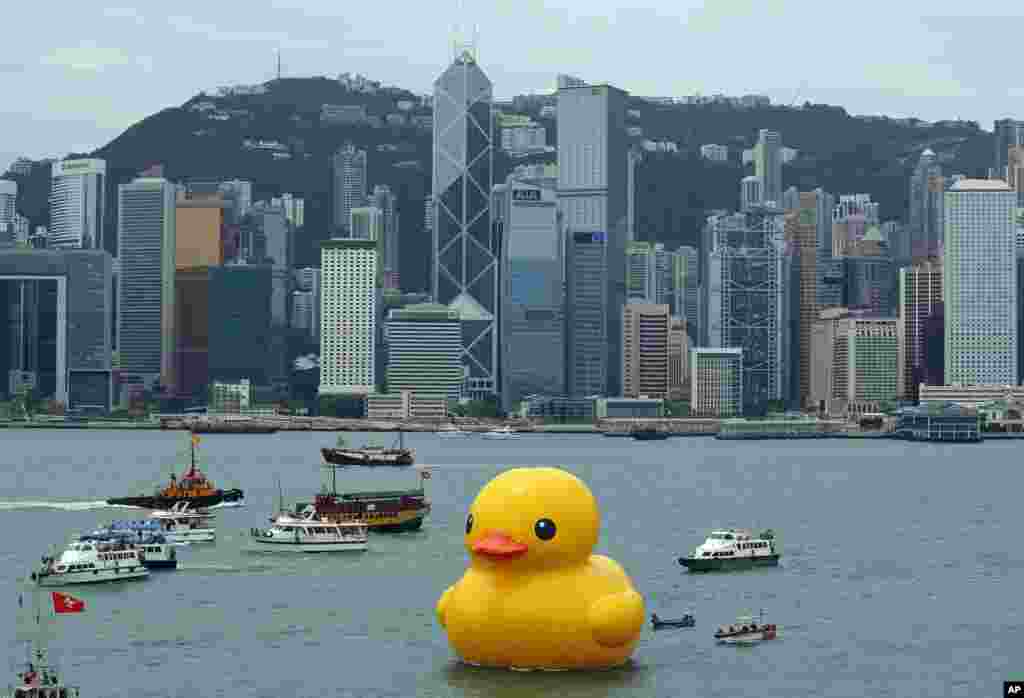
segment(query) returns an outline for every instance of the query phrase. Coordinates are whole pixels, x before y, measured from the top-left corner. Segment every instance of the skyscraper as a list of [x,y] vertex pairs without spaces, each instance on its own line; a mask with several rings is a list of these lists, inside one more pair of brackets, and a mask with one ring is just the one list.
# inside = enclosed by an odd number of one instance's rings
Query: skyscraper
[[[558,197],[564,225],[571,240],[577,234],[601,234],[605,248],[606,281],[608,288],[602,296],[605,321],[602,325],[606,350],[603,367],[590,366],[588,375],[605,374],[606,383],[601,392],[607,395],[619,395],[621,388],[621,308],[625,301],[625,250],[629,235],[628,212],[629,148],[626,127],[626,107],[628,93],[608,85],[582,85],[561,88],[557,96]],[[582,351],[576,344],[570,343],[570,352]],[[594,357],[588,354],[585,363],[592,364]],[[573,357],[569,365],[580,364]]]
[[775,213],[739,213],[712,217],[709,221],[713,231],[714,243],[709,262],[708,326],[709,344],[713,347],[742,348],[743,376],[743,413],[748,414],[764,414],[772,401],[795,402],[796,397],[790,393],[792,359],[788,351],[791,345],[787,338],[797,323],[787,296],[798,291],[792,282],[792,260],[783,253],[783,215]]
[[655,297],[657,284],[656,277],[656,265],[653,246],[649,243],[645,242],[627,242],[626,249],[626,295],[627,303],[637,302],[642,303],[654,303],[658,301]]
[[399,252],[400,222],[397,207],[397,199],[388,186],[384,185],[375,185],[370,203],[381,211],[383,218],[383,246],[384,254],[383,263],[385,288],[400,289],[399,264]]
[[670,367],[670,318],[668,305],[631,302],[623,306],[623,343],[622,356],[623,396],[629,398],[669,399],[672,375]]
[[777,206],[782,206],[782,138],[780,132],[763,129],[759,131],[758,140],[754,148],[755,175],[761,179],[762,201]]
[[692,416],[713,417],[734,417],[741,414],[743,402],[743,379],[742,348],[695,348],[690,351],[691,404],[690,409]]
[[375,380],[377,304],[378,297],[376,285],[377,267],[377,246],[374,240],[333,239],[321,242],[321,323],[320,378],[319,392],[323,395],[367,394],[376,392]]
[[433,252],[432,289],[436,300],[458,311],[463,324],[463,361],[468,369],[468,397],[482,398],[497,391],[499,342],[497,323],[499,296],[498,258],[501,245],[500,236],[494,228],[490,208],[493,181],[492,84],[469,51],[463,51],[434,83],[433,113]]
[[925,380],[925,363],[932,363],[935,359],[925,353],[925,324],[927,319],[942,312],[943,293],[942,288],[942,266],[938,260],[926,260],[919,264],[899,271],[900,380],[899,394],[906,399],[917,401],[919,385]]
[[508,411],[531,394],[548,395],[563,393],[565,381],[565,328],[564,267],[563,244],[554,189],[527,184],[510,177],[507,183],[495,186],[492,209],[496,223],[501,226],[503,246],[501,273],[502,284],[501,325],[501,392],[503,408]]
[[[694,339],[700,336],[698,323],[700,299],[700,286],[698,276],[699,261],[698,252],[695,248],[688,246],[680,246],[673,255],[672,259],[673,269],[673,314],[684,318],[686,322],[686,331],[689,338]],[[685,358],[688,364],[688,352]]]
[[1016,193],[1002,180],[960,179],[945,193],[945,242],[943,258],[943,288],[945,323],[945,381],[951,385],[991,384],[1014,386],[1017,382],[1017,306],[1015,236]]
[[460,397],[463,379],[461,329],[458,313],[444,305],[423,303],[390,310],[385,330],[388,357],[386,371],[387,390],[392,393],[408,390],[419,396],[442,396],[454,401]]
[[338,230],[348,230],[350,223],[350,213],[353,208],[363,206],[367,195],[367,151],[357,149],[351,143],[347,143],[333,155],[333,176],[332,199],[334,228]]
[[[938,256],[941,250],[944,226],[943,218],[945,181],[935,154],[931,149],[925,149],[916,167],[910,183],[910,196],[909,229],[907,233],[910,243],[910,256],[915,259]],[[1003,159],[1005,164],[1007,153],[1004,148]]]
[[1011,146],[1024,145],[1024,122],[1012,119],[1001,119],[994,122],[995,155],[993,165],[993,177],[1000,179],[1007,179],[1006,169],[1008,164],[1008,151]]
[[570,397],[587,397],[604,395],[607,386],[608,352],[607,314],[609,285],[608,280],[608,248],[606,234],[599,232],[575,232],[568,235],[567,284],[568,291],[567,308],[567,349],[566,353],[567,391]]
[[106,171],[106,161],[97,159],[55,161],[52,165],[50,201],[51,219],[49,245],[56,248],[92,249],[103,249]]
[[117,300],[117,331],[120,366],[123,372],[148,384],[158,379],[166,386],[175,386],[174,366],[175,334],[175,300],[176,240],[176,192],[173,184],[162,178],[137,178],[130,183],[118,185],[118,259],[120,263]]
[[[785,210],[785,238],[787,254],[795,254],[797,258],[799,323],[798,327],[799,339],[794,349],[798,349],[799,365],[798,393],[800,406],[806,404],[810,394],[811,364],[811,337],[813,325],[819,316],[818,279],[822,271],[818,263],[818,253],[820,218],[827,210],[821,203],[826,194],[820,190],[812,192],[798,192],[798,208]],[[828,218],[831,221],[831,211],[827,212]]]

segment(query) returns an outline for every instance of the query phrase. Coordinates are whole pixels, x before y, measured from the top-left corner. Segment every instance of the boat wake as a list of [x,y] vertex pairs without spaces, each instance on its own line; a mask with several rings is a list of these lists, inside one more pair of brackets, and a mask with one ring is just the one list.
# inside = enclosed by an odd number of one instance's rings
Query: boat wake
[[126,505],[112,505],[103,500],[85,501],[48,501],[26,500],[0,501],[0,512],[32,510],[59,510],[72,512],[108,509],[137,510],[138,507]]

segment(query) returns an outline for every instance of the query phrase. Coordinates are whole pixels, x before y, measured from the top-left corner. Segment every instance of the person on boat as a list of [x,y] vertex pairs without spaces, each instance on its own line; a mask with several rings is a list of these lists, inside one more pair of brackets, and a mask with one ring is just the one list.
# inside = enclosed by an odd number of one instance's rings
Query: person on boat
[[651,619],[653,623],[657,624],[660,620],[657,614],[653,613],[651,616]]
[[39,686],[39,677],[32,664],[30,663],[26,672],[22,676],[23,681],[26,686]]

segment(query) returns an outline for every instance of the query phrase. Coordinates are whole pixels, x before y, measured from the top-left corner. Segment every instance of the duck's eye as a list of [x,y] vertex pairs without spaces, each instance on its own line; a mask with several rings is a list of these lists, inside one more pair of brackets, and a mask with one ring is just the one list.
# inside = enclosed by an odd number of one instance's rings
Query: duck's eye
[[542,540],[550,540],[556,535],[556,524],[550,519],[544,518],[537,521],[535,525],[535,533],[538,538]]
[[467,535],[471,533],[473,526],[474,521],[472,514],[469,514],[467,518],[465,527],[465,531]]

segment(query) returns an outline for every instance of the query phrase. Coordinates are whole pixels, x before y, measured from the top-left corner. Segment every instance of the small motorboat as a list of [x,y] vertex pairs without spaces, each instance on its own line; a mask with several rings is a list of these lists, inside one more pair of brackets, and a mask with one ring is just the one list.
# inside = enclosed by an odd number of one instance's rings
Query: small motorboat
[[695,627],[695,617],[691,614],[686,614],[680,618],[676,619],[666,619],[660,618],[656,613],[651,615],[651,621],[654,630],[673,628],[691,628]]
[[756,623],[752,616],[740,616],[735,623],[727,626],[720,626],[713,635],[719,644],[743,645],[756,644],[763,641],[777,639],[777,625],[763,622],[763,610],[759,619]]

